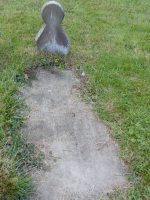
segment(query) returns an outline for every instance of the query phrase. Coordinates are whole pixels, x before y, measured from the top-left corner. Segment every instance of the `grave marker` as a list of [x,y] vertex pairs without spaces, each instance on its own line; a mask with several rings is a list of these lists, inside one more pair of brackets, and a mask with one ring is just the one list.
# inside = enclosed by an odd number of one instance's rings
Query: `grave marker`
[[42,8],[41,13],[43,20],[45,23],[39,31],[35,38],[35,39],[37,46],[38,49],[51,53],[55,53],[68,54],[69,50],[69,41],[68,37],[63,29],[63,28],[61,25],[61,23],[64,17],[64,11],[61,5],[57,2],[53,1],[48,1],[50,2],[45,3]]

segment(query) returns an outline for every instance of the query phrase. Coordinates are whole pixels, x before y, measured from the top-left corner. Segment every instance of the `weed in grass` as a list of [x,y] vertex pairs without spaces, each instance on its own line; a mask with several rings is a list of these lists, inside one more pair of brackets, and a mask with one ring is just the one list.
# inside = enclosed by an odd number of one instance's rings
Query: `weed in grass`
[[28,176],[23,172],[17,169],[20,168],[20,162],[17,162],[14,158],[17,156],[13,154],[13,158],[8,157],[5,160],[6,156],[2,155],[0,155],[2,159],[1,158],[0,169],[0,180],[1,178],[0,187],[0,199],[23,199],[30,195],[30,194],[34,193],[33,186],[31,179],[31,178],[28,174]]

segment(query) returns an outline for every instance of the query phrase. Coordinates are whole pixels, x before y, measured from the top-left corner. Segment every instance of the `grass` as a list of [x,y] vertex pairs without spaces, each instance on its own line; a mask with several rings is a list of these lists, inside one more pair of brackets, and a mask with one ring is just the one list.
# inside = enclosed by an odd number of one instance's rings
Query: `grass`
[[[43,23],[40,14],[40,10],[45,1],[41,0],[30,1],[28,0],[10,0],[6,2],[2,0],[0,2],[0,99],[0,158],[1,162],[0,177],[0,199],[25,199],[32,191],[30,184],[30,178],[25,163],[21,159],[26,158],[28,165],[32,166],[35,161],[29,162],[33,156],[33,147],[29,146],[20,134],[19,130],[23,122],[21,114],[23,103],[19,98],[18,89],[34,75],[34,69],[39,66],[46,66],[50,63],[61,65],[57,60],[62,60],[65,65],[86,73],[86,83],[83,89],[83,96],[85,100],[94,104],[94,109],[100,119],[107,123],[113,131],[112,137],[118,142],[121,148],[121,156],[129,167],[129,179],[134,183],[132,188],[126,191],[126,197],[122,194],[114,193],[111,199],[133,199],[137,200],[150,198],[150,139],[150,51],[150,4],[149,0],[140,1],[136,0],[131,1],[127,0],[97,0],[87,1],[83,0],[69,1],[60,0],[66,15],[63,24],[69,36],[71,44],[71,53],[66,57],[54,56],[49,56],[36,51],[35,46],[34,38]],[[19,151],[24,151],[25,153],[20,155]]]

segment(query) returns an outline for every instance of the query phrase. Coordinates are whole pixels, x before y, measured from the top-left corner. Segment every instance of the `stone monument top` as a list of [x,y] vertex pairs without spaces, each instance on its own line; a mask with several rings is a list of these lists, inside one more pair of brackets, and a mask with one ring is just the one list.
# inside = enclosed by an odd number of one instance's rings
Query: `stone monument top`
[[45,3],[42,8],[41,13],[43,20],[45,23],[39,31],[35,38],[35,39],[37,46],[38,49],[51,53],[56,53],[67,54],[69,51],[69,41],[68,37],[65,32],[62,26],[61,27],[61,23],[64,17],[64,11],[62,7],[58,2],[54,1],[50,1],[46,3]]

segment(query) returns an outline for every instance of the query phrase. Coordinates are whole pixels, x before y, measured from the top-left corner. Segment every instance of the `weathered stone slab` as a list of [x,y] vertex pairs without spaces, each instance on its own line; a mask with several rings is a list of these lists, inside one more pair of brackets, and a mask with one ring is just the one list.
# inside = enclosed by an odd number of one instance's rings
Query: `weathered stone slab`
[[69,41],[68,37],[65,32],[62,26],[61,27],[61,23],[64,17],[64,11],[61,5],[57,2],[53,1],[48,1],[50,2],[45,3],[42,8],[41,13],[43,20],[45,23],[39,31],[35,38],[37,46],[38,49],[51,53],[56,53],[67,54],[69,51]]
[[55,71],[51,73],[40,68],[37,72],[37,80],[33,80],[32,87],[27,86],[21,90],[22,94],[27,97],[26,102],[30,107],[31,109],[26,121],[26,126],[22,131],[27,137],[29,142],[33,143],[42,151],[45,156],[44,163],[52,169],[49,171],[40,171],[34,169],[32,174],[37,187],[37,195],[33,196],[32,200],[97,200],[104,199],[110,191],[113,191],[115,187],[122,189],[128,185],[125,177],[126,171],[125,167],[119,158],[116,144],[111,139],[108,135],[107,129],[97,118],[89,106],[79,99],[78,85],[80,80],[73,75],[71,71]]

